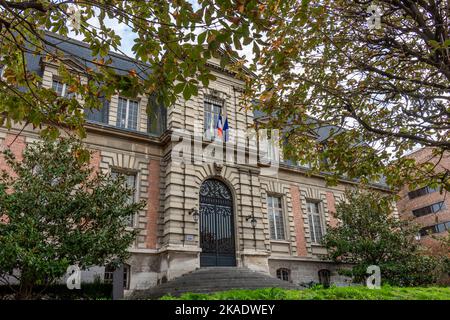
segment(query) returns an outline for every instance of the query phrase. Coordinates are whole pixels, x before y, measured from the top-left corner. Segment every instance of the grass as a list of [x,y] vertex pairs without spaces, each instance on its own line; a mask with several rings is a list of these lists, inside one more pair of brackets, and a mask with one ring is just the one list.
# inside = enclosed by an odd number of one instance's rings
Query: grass
[[185,293],[179,297],[165,296],[160,299],[165,300],[450,300],[450,288],[446,287],[396,287],[384,286],[380,289],[371,289],[361,286],[355,286],[351,287],[333,287],[326,289],[318,287],[302,290],[286,290],[278,288],[272,288],[252,290],[233,290],[208,294]]

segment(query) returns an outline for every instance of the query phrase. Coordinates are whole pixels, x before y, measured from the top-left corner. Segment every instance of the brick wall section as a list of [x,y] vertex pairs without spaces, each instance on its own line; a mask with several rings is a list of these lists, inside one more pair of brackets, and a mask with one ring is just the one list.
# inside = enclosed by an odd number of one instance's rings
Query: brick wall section
[[[408,192],[411,191],[407,185],[399,192],[400,199],[397,203],[398,212],[401,219],[411,219],[423,226],[428,226],[443,222],[450,221],[450,194],[445,195],[445,190],[442,194],[438,191],[411,199],[408,198]],[[416,218],[412,213],[412,210],[431,205],[440,201],[444,201],[446,207],[447,208],[438,212],[419,217]],[[414,158],[417,163],[430,162],[436,162],[436,159],[432,158],[432,148],[423,148],[407,156],[410,158]],[[445,154],[436,168],[437,172],[444,170],[450,170],[450,154]],[[435,245],[433,240],[427,236],[422,238],[423,243],[433,250]]]
[[[9,147],[15,156],[17,160],[21,161],[23,158],[23,152],[26,146],[25,140],[25,136],[18,136],[15,134],[7,134],[3,142],[1,150],[2,151]],[[4,170],[15,176],[10,168],[7,164],[3,156],[4,155],[0,155],[0,171]],[[9,218],[5,214],[0,217],[0,223],[9,223]]]
[[91,157],[90,162],[91,168],[95,169],[94,170],[94,172],[99,172],[100,170],[101,154],[99,150],[91,150]]
[[297,254],[299,256],[307,256],[307,251],[305,233],[304,229],[303,216],[300,199],[300,192],[298,186],[294,185],[291,185],[290,190],[292,202],[292,211],[293,215],[296,234]]
[[156,249],[157,245],[157,236],[158,228],[157,224],[159,207],[160,207],[160,161],[152,159],[149,163],[148,168],[149,174],[149,178],[147,212],[147,236],[146,240],[147,248],[152,249]]
[[327,204],[329,217],[329,225],[333,228],[337,226],[338,219],[337,221],[336,217],[336,213],[335,198],[333,193],[331,192],[327,192],[326,195]]
[[[15,156],[17,160],[21,161],[23,158],[23,152],[26,146],[25,140],[25,136],[17,136],[14,134],[7,134],[3,142],[1,150],[2,151],[9,147]],[[1,154],[0,157],[0,170],[6,170],[6,171],[11,173],[11,168],[7,165],[5,160]]]

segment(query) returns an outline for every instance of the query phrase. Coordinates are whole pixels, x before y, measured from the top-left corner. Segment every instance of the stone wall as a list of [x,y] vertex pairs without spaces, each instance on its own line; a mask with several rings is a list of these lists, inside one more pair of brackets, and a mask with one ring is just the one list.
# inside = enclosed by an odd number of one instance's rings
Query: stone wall
[[[138,97],[140,106],[138,131],[132,132],[116,128],[118,94],[111,100],[108,125],[89,123],[86,144],[93,150],[92,167],[105,172],[117,170],[136,175],[136,201],[144,201],[148,204],[135,218],[133,228],[138,230],[138,236],[135,242],[129,249],[131,256],[127,262],[131,267],[130,289],[144,289],[170,280],[199,267],[199,226],[191,214],[193,209],[198,209],[200,187],[206,179],[219,179],[227,185],[233,194],[233,208],[237,265],[276,275],[276,270],[281,267],[290,269],[293,282],[318,281],[318,269],[331,269],[333,282],[342,283],[333,264],[319,260],[327,251],[321,245],[312,243],[306,203],[309,199],[319,203],[323,230],[336,225],[335,208],[345,189],[354,185],[343,182],[335,187],[327,186],[323,177],[309,174],[303,170],[281,168],[275,175],[269,176],[257,165],[247,163],[216,165],[212,162],[204,163],[175,163],[172,158],[172,151],[176,143],[169,137],[152,137],[146,134],[147,118],[145,113],[146,97]],[[228,119],[230,129],[247,130],[253,123],[253,111],[240,107],[239,98],[243,83],[230,75],[215,68],[213,72],[217,79],[207,88],[200,88],[199,95],[188,101],[181,99],[168,110],[168,132],[178,129],[191,130],[198,120],[203,126],[204,98],[213,96],[223,101],[223,117]],[[267,195],[277,195],[282,198],[283,218],[285,236],[283,240],[274,240],[270,238]],[[0,140],[3,146],[8,145],[13,141],[12,149],[19,157],[26,143],[38,139],[37,132],[28,126],[18,138],[14,137],[19,130],[12,131],[0,130]],[[50,89],[53,77],[57,75],[57,66],[45,64],[43,84]],[[251,146],[246,151],[246,159],[253,155],[254,151]],[[256,227],[252,226],[249,216],[256,218]],[[92,274],[102,274],[102,268],[94,270]],[[5,166],[0,157],[0,169]],[[194,158],[201,155],[195,150]]]
[[352,284],[351,279],[339,274],[339,269],[348,268],[348,266],[342,265],[337,265],[333,263],[318,260],[296,259],[283,259],[269,259],[270,274],[275,277],[277,276],[277,270],[284,267],[290,271],[290,281],[295,284],[300,285],[306,285],[311,282],[320,283],[319,278],[319,270],[330,270],[330,284],[338,286],[347,286]]

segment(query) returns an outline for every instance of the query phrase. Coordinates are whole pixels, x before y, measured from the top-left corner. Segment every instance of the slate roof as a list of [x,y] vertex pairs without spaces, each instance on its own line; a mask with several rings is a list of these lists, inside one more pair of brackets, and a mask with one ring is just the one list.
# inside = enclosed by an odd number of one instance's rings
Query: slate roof
[[[94,58],[100,58],[99,56],[94,57],[90,48],[89,45],[81,41],[47,32],[44,40],[51,44],[44,44],[46,50],[50,52],[55,52],[58,50],[68,55],[73,60],[85,68],[95,68],[95,64],[91,62]],[[111,58],[112,62],[111,67],[113,67],[117,74],[128,74],[129,71],[134,69],[136,71],[137,75],[144,79],[151,73],[151,66],[117,53],[111,52],[104,58],[106,59]],[[29,70],[41,76],[43,71],[40,66],[40,60],[43,55],[36,55],[28,53],[26,58]]]
[[[79,65],[85,68],[90,68],[95,69],[95,65],[91,62],[94,58],[89,45],[81,41],[59,35],[47,31],[45,40],[51,44],[45,45],[47,51],[52,52],[59,50],[64,53]],[[151,73],[151,66],[117,53],[109,52],[105,59],[111,58],[112,62],[111,66],[114,68],[116,73],[125,75],[131,70],[135,70],[138,76],[144,79]],[[43,76],[43,71],[40,65],[41,55],[35,55],[28,52],[26,55],[28,71],[35,72],[38,76]],[[320,127],[315,130],[317,137],[317,141],[322,141],[326,139],[333,133],[339,132],[340,130],[344,130],[342,127],[326,125]],[[255,108],[253,112],[255,119],[263,118],[267,114]],[[384,177],[382,177],[382,182],[373,184],[385,188],[386,186]],[[315,121],[312,117],[310,121]]]
[[[317,142],[321,142],[331,137],[336,134],[345,130],[343,127],[332,125],[321,125],[314,129],[315,138]],[[386,176],[380,176],[380,180],[376,182],[372,182],[371,185],[377,187],[385,189],[389,189],[386,180]],[[255,120],[266,118],[267,114],[260,110],[256,108],[253,111],[253,115]],[[283,164],[292,167],[304,167],[297,164],[288,159],[283,162]],[[316,120],[312,117],[308,119],[311,124]],[[285,131],[290,130],[289,125],[281,130]],[[358,182],[358,179],[352,179],[353,182]],[[362,141],[359,143],[363,144],[366,142]],[[324,175],[328,173],[323,172]]]
[[[314,130],[313,134],[316,135],[316,138],[318,142],[324,141],[333,135],[342,131],[346,129],[343,128],[338,126],[332,125],[321,125],[314,129]],[[253,112],[253,116],[255,120],[261,119],[267,117],[267,114],[262,111],[258,109],[254,109]],[[312,118],[308,119],[308,123],[314,123],[315,119],[311,117]],[[289,131],[289,125],[282,130],[284,131]]]

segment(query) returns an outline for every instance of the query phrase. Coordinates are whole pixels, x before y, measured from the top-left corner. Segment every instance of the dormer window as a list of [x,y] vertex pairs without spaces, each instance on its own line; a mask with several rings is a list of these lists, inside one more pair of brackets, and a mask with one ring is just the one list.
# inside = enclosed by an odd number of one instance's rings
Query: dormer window
[[98,109],[92,109],[86,108],[85,111],[86,119],[92,122],[95,122],[108,124],[109,110],[109,99],[108,101],[105,97],[101,97],[99,98],[101,105],[102,106]]
[[75,95],[74,94],[73,92],[69,92],[68,87],[68,85],[56,79],[53,79],[52,83],[52,87],[55,92],[56,92],[58,96],[67,98],[71,98]]
[[132,130],[137,130],[138,121],[139,103],[137,100],[128,99],[128,98],[119,97],[117,115],[117,127],[124,128]]

